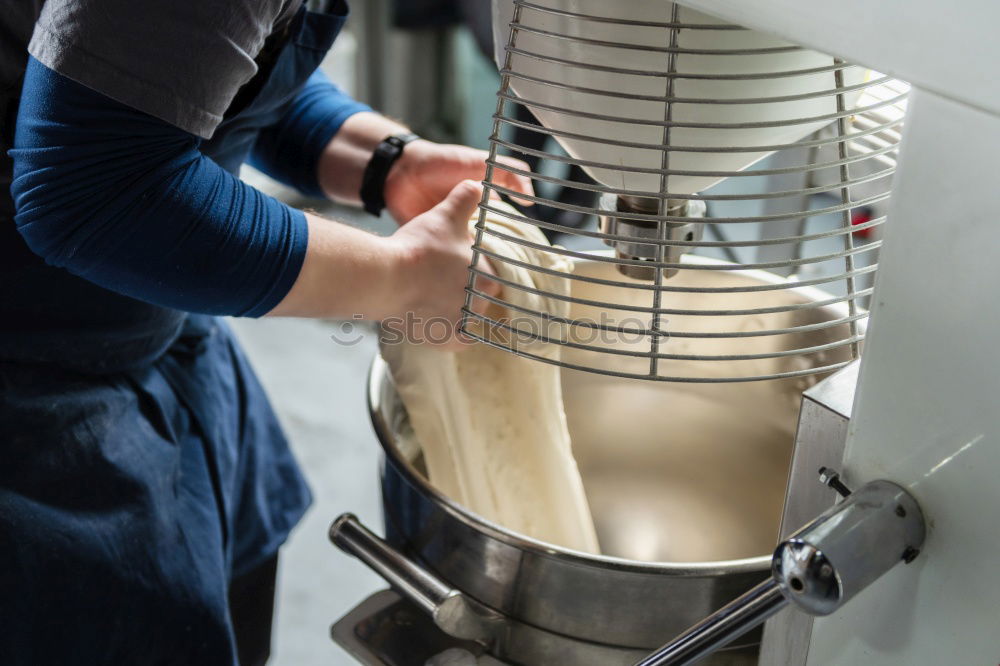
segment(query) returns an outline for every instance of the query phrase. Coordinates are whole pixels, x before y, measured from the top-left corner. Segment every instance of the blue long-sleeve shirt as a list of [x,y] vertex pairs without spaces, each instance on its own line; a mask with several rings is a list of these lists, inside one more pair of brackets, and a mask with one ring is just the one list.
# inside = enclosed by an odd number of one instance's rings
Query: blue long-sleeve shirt
[[[257,109],[263,127],[258,131],[242,131],[228,140],[207,142],[154,117],[120,103],[62,76],[32,58],[27,66],[14,143],[12,193],[21,243],[0,242],[0,270],[23,278],[39,260],[105,289],[142,303],[178,311],[260,317],[279,303],[295,281],[306,252],[307,230],[304,215],[238,180],[233,172],[252,150],[254,165],[309,194],[320,195],[315,171],[321,150],[349,116],[368,107],[353,101],[317,72],[290,101]],[[31,305],[34,291],[57,289],[59,280],[42,274],[41,284],[24,281],[19,292],[7,292],[0,300],[0,313],[19,315],[64,317],[65,313],[46,313]],[[81,306],[112,309],[109,297],[87,293]],[[171,317],[168,313],[138,307],[137,324]],[[68,288],[85,292],[89,289],[76,283]],[[88,313],[81,311],[75,319],[86,321]],[[24,243],[37,258],[21,250]]]
[[318,69],[309,79],[279,122],[261,131],[254,145],[249,161],[251,165],[277,180],[295,188],[305,194],[319,198],[325,196],[317,180],[317,167],[322,151],[349,117],[361,111],[371,111],[369,107],[352,99]]

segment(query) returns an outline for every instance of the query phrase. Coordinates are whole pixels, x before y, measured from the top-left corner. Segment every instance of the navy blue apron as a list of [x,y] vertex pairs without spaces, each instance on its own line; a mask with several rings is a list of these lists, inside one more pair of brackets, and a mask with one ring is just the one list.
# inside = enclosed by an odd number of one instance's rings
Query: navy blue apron
[[[310,495],[260,384],[222,319],[176,312],[126,299],[49,267],[29,265],[17,275],[26,289],[59,286],[65,290],[23,301],[37,309],[33,318],[1,322],[0,349],[0,663],[4,666],[58,666],[100,664],[236,666],[237,658],[226,599],[229,581],[272,557],[307,508]],[[346,19],[346,5],[338,0],[326,14],[302,10],[269,44],[273,53],[202,151],[233,172],[247,156],[260,129],[276,121],[323,58]],[[37,304],[57,303],[68,291],[79,304],[66,300],[58,312]],[[95,325],[63,326],[93,316]]]

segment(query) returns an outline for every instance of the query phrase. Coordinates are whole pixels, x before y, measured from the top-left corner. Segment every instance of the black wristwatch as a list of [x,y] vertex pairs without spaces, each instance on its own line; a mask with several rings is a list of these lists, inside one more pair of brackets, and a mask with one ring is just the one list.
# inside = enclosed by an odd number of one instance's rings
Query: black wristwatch
[[380,215],[386,204],[384,197],[384,189],[386,178],[392,165],[400,158],[406,145],[420,137],[414,134],[400,134],[387,137],[377,145],[363,175],[360,197],[366,212],[376,216]]

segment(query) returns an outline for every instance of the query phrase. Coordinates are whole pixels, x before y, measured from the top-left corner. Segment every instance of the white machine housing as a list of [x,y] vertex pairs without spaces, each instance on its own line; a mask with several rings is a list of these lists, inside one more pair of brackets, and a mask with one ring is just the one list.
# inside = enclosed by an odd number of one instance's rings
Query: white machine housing
[[[493,2],[495,58],[499,68],[513,70],[509,85],[545,127],[559,132],[554,136],[571,157],[585,161],[650,169],[661,168],[662,151],[603,144],[575,137],[611,136],[624,141],[654,146],[663,143],[667,87],[671,87],[671,97],[710,100],[788,99],[752,104],[685,103],[671,105],[672,123],[717,123],[727,128],[715,130],[684,125],[671,128],[670,144],[710,149],[791,144],[829,124],[829,120],[799,122],[794,119],[819,118],[837,112],[835,96],[815,94],[831,88],[830,56],[800,48],[779,37],[752,30],[725,30],[727,22],[689,8],[679,8],[676,21],[705,28],[680,32],[675,47],[685,52],[675,56],[675,70],[685,76],[670,80],[647,73],[664,70],[664,53],[672,47],[662,43],[665,32],[659,25],[672,21],[672,2],[629,2],[613,9],[603,0],[548,0],[543,6],[567,15],[523,7],[509,62],[506,47],[515,5],[513,0]],[[742,171],[768,155],[770,151],[734,152],[673,152],[672,169],[708,171]],[[593,179],[607,186],[656,193],[661,189],[660,175],[584,166]],[[671,194],[691,194],[705,190],[722,180],[718,177],[675,175],[670,178]],[[576,20],[574,13],[596,16],[612,15],[627,10],[627,20],[655,24],[649,26]],[[853,66],[844,70],[844,86],[863,84],[867,72]],[[658,98],[625,100],[603,93],[588,93],[587,89]],[[847,108],[854,107],[862,91],[858,89],[844,95]],[[732,52],[739,49],[757,52],[752,57],[721,55],[712,51]],[[792,76],[766,76],[772,73],[817,70],[811,74]]]

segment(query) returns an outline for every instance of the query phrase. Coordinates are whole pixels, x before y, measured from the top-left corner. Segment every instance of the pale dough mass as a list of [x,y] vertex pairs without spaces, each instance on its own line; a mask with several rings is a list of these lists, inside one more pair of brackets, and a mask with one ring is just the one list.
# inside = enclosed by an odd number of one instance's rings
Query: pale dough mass
[[[382,351],[422,449],[431,483],[449,497],[487,519],[512,530],[543,541],[591,553],[599,552],[594,526],[572,450],[563,407],[559,368],[482,344],[457,353],[404,343],[382,345]],[[573,267],[564,258],[484,233],[483,247],[504,257],[568,273]],[[514,283],[552,293],[568,295],[571,280],[493,260],[497,275]],[[569,313],[569,302],[505,285],[500,298],[509,304],[564,317]],[[488,228],[544,246],[548,242],[537,227],[490,213],[487,219]],[[538,331],[538,318],[493,304],[490,317],[510,316],[518,327]],[[558,353],[559,345],[522,340],[518,348],[549,358]]]

